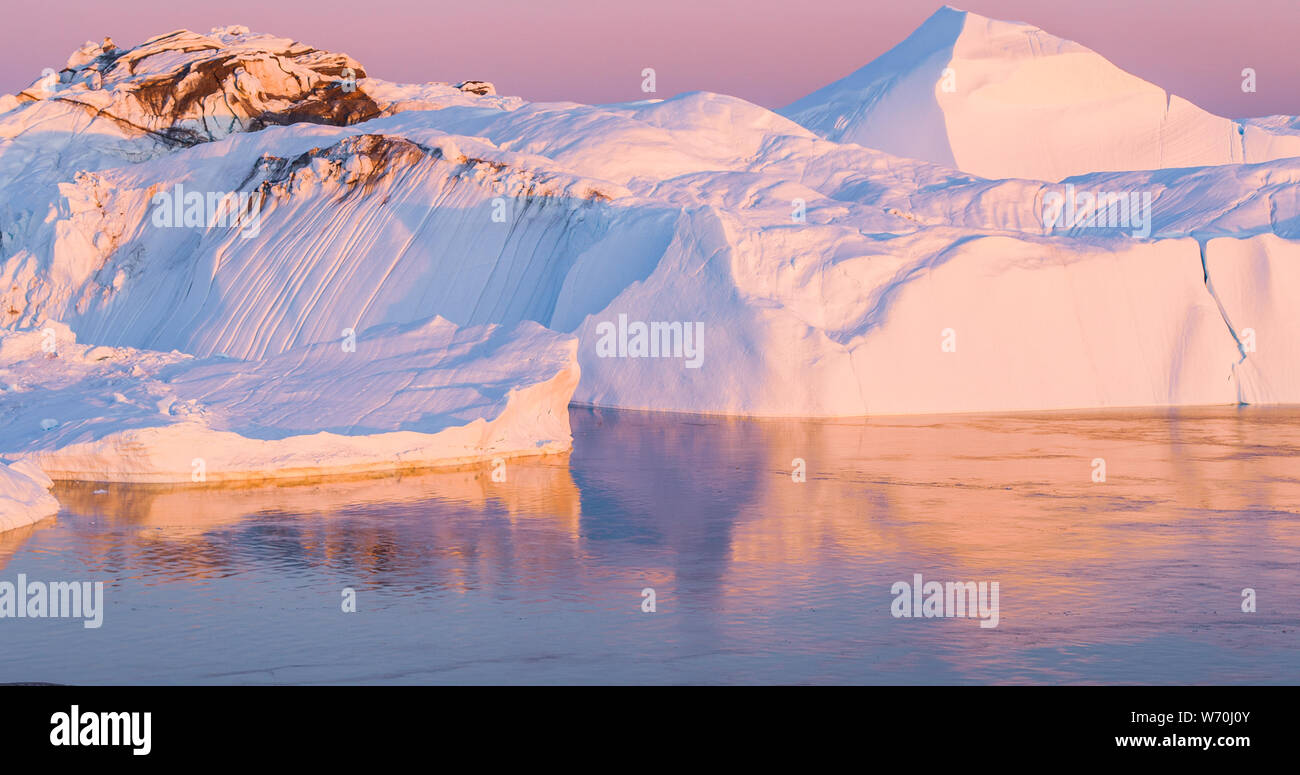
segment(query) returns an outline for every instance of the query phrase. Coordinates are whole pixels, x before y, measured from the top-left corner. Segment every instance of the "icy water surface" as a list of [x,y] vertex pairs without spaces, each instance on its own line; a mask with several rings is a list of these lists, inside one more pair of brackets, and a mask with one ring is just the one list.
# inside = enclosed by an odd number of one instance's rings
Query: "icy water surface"
[[[575,446],[571,456],[509,463],[503,483],[482,469],[287,486],[200,489],[76,484],[55,489],[65,510],[33,528],[0,534],[0,580],[105,580],[104,626],[86,630],[78,620],[0,619],[0,680],[87,683],[631,683],[1300,682],[1300,410],[1239,409],[898,418],[827,422],[748,421],[573,409]],[[891,586],[919,574],[926,580],[999,582],[999,626],[981,629],[976,618],[894,618]],[[341,611],[342,590],[355,589],[358,612]],[[1257,612],[1242,612],[1242,589],[1255,589]],[[791,480],[794,458],[806,460],[807,482]],[[656,611],[643,612],[643,588],[654,588]],[[1106,482],[1093,482],[1096,458],[1105,459]]]

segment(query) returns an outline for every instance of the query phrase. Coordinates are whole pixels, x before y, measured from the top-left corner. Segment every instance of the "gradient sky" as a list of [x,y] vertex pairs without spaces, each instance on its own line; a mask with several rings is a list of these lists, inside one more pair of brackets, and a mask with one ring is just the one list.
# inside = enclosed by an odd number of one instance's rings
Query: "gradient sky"
[[[8,7],[0,55],[0,93],[13,93],[34,81],[44,67],[60,68],[83,41],[111,35],[121,47],[182,27],[205,33],[216,25],[239,24],[352,55],[377,77],[399,82],[490,80],[504,93],[536,100],[570,100],[593,103],[642,99],[640,69],[656,67],[659,97],[697,89],[732,94],[768,107],[779,107],[862,66],[906,36],[941,4],[930,0],[425,0],[231,0],[200,4],[191,0],[63,0]],[[1122,67],[1223,116],[1300,115],[1300,64],[1295,37],[1300,28],[1300,1],[1285,0],[956,0],[955,5],[987,16],[1030,23],[1094,49]],[[1258,72],[1258,93],[1242,93],[1240,71],[1249,65]]]

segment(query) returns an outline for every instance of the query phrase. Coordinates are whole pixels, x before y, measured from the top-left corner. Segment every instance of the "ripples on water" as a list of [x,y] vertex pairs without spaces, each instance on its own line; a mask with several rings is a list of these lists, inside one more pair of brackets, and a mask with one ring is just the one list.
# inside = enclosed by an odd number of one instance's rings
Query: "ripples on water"
[[[306,484],[229,488],[60,484],[61,515],[28,529],[0,534],[0,580],[106,580],[104,626],[88,631],[76,620],[0,619],[0,680],[82,683],[623,683],[1300,682],[1300,411],[1255,409],[898,418],[824,422],[752,421],[573,409],[574,449],[570,456],[510,462],[506,483],[492,483],[489,468]],[[982,630],[975,619],[895,619],[890,586],[916,573],[929,580],[1000,582],[1000,625]],[[358,590],[358,613],[339,611],[343,587]],[[1241,612],[1241,590],[1256,589],[1258,612]],[[807,460],[808,482],[791,481],[792,459]],[[641,612],[642,588],[656,590],[657,612]],[[1091,460],[1105,458],[1107,482],[1093,483]]]

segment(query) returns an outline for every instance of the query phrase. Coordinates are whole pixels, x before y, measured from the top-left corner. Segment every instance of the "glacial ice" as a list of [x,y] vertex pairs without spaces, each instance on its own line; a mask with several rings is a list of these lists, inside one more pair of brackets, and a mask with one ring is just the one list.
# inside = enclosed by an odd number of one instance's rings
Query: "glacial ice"
[[29,464],[6,465],[0,461],[0,532],[32,524],[55,514],[59,508],[58,502],[47,490],[53,484],[39,469]]
[[1024,23],[1000,21],[944,6],[901,43],[861,69],[782,108],[781,113],[829,139],[874,147],[900,156],[931,161],[989,178],[1029,178],[1052,181],[1087,172],[1169,168],[1259,162],[1300,155],[1300,135],[1279,122],[1236,121],[1213,115],[1182,98],[1126,72],[1087,48]]
[[[945,9],[880,61],[778,114],[737,98],[700,92],[621,104],[529,103],[474,82],[397,84],[376,79],[348,57],[236,28],[161,36],[134,48],[80,51],[51,94],[35,86],[0,103],[0,383],[19,388],[0,395],[0,455],[35,463],[55,477],[190,482],[196,457],[214,480],[433,464],[568,448],[567,403],[652,410],[763,416],[826,416],[1208,404],[1300,402],[1294,303],[1300,285],[1300,161],[1295,118],[1220,120],[1120,71],[1083,47],[1028,28]],[[1044,201],[1068,187],[1082,191],[1143,193],[1153,202],[1148,230],[1044,225]],[[599,332],[621,320],[702,332],[698,369],[680,357],[602,357]],[[228,193],[257,204],[253,221],[159,225],[158,208]],[[1061,68],[1077,68],[1106,88],[1073,98],[1038,99]],[[56,330],[58,357],[36,351],[45,328]],[[1084,144],[1057,130],[1088,115]],[[939,73],[956,62],[957,92],[942,92]],[[339,349],[343,330],[360,331],[356,354]]]
[[[0,414],[0,455],[33,464],[53,479],[153,482],[212,482],[363,473],[401,468],[426,468],[567,451],[571,443],[567,407],[578,378],[574,339],[529,322],[510,328],[499,326],[458,327],[442,318],[408,324],[382,326],[256,360],[76,344],[72,331],[62,324],[0,334],[0,381],[8,385]],[[49,353],[50,332],[56,349]]]

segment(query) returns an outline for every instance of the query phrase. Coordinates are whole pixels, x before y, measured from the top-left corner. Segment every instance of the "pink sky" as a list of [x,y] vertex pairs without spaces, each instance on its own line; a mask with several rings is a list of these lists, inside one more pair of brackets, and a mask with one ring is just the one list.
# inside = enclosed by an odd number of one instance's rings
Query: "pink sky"
[[[38,77],[43,67],[59,68],[83,41],[110,34],[121,47],[182,27],[203,32],[235,23],[353,55],[375,76],[395,81],[482,79],[495,82],[500,92],[537,100],[572,100],[591,103],[642,99],[640,69],[656,67],[660,97],[696,89],[736,95],[768,107],[779,107],[863,65],[907,35],[940,5],[926,0],[453,0],[236,0],[199,4],[182,0],[64,0],[59,3],[13,5],[6,13],[4,46],[0,46],[0,93],[15,92]],[[1236,117],[1300,113],[1300,65],[1295,36],[1300,27],[1300,2],[1290,0],[966,0],[955,5],[995,18],[1025,21],[1095,49],[1120,66],[1220,114]],[[1240,71],[1249,65],[1258,72],[1258,93],[1242,93]]]

